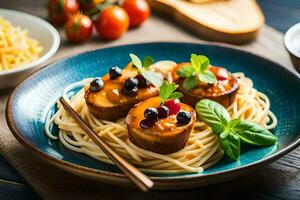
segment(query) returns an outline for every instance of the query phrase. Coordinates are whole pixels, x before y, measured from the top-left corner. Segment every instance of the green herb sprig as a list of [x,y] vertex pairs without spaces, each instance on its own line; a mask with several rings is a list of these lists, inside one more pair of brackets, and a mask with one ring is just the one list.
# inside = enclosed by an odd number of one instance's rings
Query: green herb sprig
[[188,91],[195,88],[198,82],[201,81],[206,83],[213,84],[217,81],[216,77],[211,71],[207,69],[210,64],[210,63],[209,59],[205,56],[204,55],[200,55],[192,54],[190,59],[191,65],[187,66],[184,66],[180,69],[176,71],[177,75],[178,75],[183,78],[185,78],[183,85],[184,89]]
[[165,101],[169,99],[178,99],[182,97],[183,95],[182,93],[178,92],[176,92],[176,90],[178,86],[174,83],[169,83],[166,81],[164,81],[161,86],[159,92],[159,96],[161,100],[161,101],[163,105]]
[[154,60],[152,57],[148,56],[147,56],[141,61],[136,55],[132,54],[130,54],[131,59],[133,64],[145,78],[147,80],[151,83],[156,87],[158,88],[162,85],[163,81],[163,76],[159,74],[156,73],[149,68],[154,62]]
[[199,118],[212,128],[214,133],[218,134],[221,146],[224,151],[226,155],[235,160],[238,160],[240,156],[240,148],[241,142],[247,143],[252,145],[263,146],[271,145],[276,143],[277,137],[265,128],[255,123],[244,120],[237,118],[231,120],[228,112],[223,106],[216,102],[208,99],[204,99],[199,101],[196,105],[196,110]]

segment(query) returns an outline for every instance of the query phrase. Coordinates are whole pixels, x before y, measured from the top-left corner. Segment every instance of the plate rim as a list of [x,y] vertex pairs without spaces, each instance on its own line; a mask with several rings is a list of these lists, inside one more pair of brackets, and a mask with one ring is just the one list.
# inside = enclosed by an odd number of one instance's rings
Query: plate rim
[[[107,49],[123,47],[129,47],[139,45],[153,45],[162,44],[169,45],[167,44],[188,45],[211,46],[217,48],[219,47],[227,49],[233,49],[249,55],[254,56],[267,61],[268,62],[298,78],[300,81],[300,75],[294,71],[288,68],[286,68],[280,64],[273,61],[268,58],[263,57],[254,53],[249,52],[229,44],[221,44],[214,42],[195,43],[191,42],[147,42],[145,43],[135,43],[123,45],[119,45],[96,49],[65,57],[54,61],[44,66],[31,74],[25,79],[20,83],[17,86],[9,97],[6,105],[5,114],[7,124],[14,137],[18,140],[17,141],[32,152],[33,152],[41,158],[57,166],[61,165],[62,168],[66,168],[71,171],[77,170],[85,174],[88,174],[104,178],[113,178],[118,179],[123,182],[127,180],[129,183],[129,179],[122,173],[116,172],[110,172],[98,169],[94,169],[89,167],[82,166],[71,162],[58,159],[45,153],[38,148],[30,144],[23,138],[21,133],[17,129],[15,125],[15,120],[13,115],[12,110],[13,101],[17,93],[20,89],[24,83],[28,82],[32,78],[40,73],[44,70],[51,65],[55,63],[64,61],[70,58],[85,54],[88,54],[92,52],[105,50]],[[153,176],[149,176],[153,181],[162,183],[165,182],[190,181],[194,181],[211,177],[218,176],[222,176],[224,177],[233,174],[237,174],[242,172],[251,170],[251,168],[260,167],[280,158],[284,155],[290,152],[296,148],[300,145],[300,133],[298,133],[298,136],[285,147],[277,152],[266,157],[260,160],[250,163],[246,165],[235,168],[220,171],[209,174],[195,174],[192,176],[167,176],[163,177]]]

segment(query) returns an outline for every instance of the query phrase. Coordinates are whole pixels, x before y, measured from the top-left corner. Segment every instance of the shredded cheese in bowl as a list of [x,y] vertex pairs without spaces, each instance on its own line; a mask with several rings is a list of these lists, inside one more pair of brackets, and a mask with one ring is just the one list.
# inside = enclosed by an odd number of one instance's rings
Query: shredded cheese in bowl
[[8,21],[1,17],[0,18],[0,71],[8,70],[19,67],[32,62],[40,57],[43,49],[41,45],[40,45],[38,41],[33,39],[28,36],[28,30],[23,30],[19,27],[15,27]]

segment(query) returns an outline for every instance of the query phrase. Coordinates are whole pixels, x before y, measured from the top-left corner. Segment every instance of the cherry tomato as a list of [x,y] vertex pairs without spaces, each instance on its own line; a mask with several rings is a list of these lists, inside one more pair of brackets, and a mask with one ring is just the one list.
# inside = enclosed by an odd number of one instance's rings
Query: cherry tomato
[[100,37],[107,40],[111,40],[116,39],[122,36],[127,30],[129,26],[129,19],[128,15],[124,9],[118,6],[112,6],[107,8],[101,12],[98,18],[95,22],[95,25],[98,33]]
[[229,74],[227,70],[225,68],[221,67],[210,67],[209,70],[216,76],[217,80],[221,81],[226,80],[229,78]]
[[77,13],[79,10],[79,5],[76,0],[49,0],[48,5],[48,9],[50,17],[51,22],[57,25],[63,25],[68,19],[68,17],[72,15]]
[[148,4],[145,0],[125,0],[122,6],[125,9],[129,16],[130,20],[130,26],[132,27],[141,25],[149,16],[150,14],[150,8]]
[[84,41],[91,37],[93,26],[93,24],[91,20],[88,16],[80,14],[76,14],[69,19],[65,25],[65,30],[67,37],[70,41],[79,43]]

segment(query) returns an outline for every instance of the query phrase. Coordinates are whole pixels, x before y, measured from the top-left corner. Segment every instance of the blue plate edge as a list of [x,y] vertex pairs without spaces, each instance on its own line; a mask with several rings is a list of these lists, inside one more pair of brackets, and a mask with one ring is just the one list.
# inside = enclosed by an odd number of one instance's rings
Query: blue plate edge
[[[258,57],[259,59],[266,60],[299,79],[300,79],[300,75],[293,71],[267,58],[240,49],[231,45],[221,45],[217,43],[197,43],[175,42],[149,42],[147,43],[140,43],[124,45],[121,45],[97,49],[70,56],[54,61],[43,67],[38,70],[30,75],[18,85],[10,96],[7,102],[5,114],[8,125],[14,136],[21,144],[25,145],[35,152],[38,152],[43,158],[47,159],[47,158],[54,162],[63,164],[69,167],[74,168],[74,167],[93,173],[119,177],[124,178],[126,177],[123,174],[111,172],[107,172],[102,170],[93,169],[57,159],[44,153],[31,145],[24,140],[21,135],[15,127],[13,113],[11,112],[11,108],[14,98],[14,97],[23,84],[30,80],[32,77],[37,76],[46,68],[51,66],[53,63],[63,61],[78,55],[87,54],[95,51],[114,48],[123,47],[129,47],[135,45],[143,45],[168,44],[173,44],[196,45],[208,45],[217,47],[233,49],[248,54]],[[192,174],[195,176],[169,177],[150,177],[154,180],[166,180],[164,179],[173,180],[192,179],[202,177],[212,176],[220,174],[227,174],[234,171],[235,172],[248,169],[249,167],[256,166],[268,163],[295,149],[300,143],[300,133],[298,133],[298,137],[288,145],[281,150],[262,159],[252,163],[239,167],[235,168],[212,173],[213,174]]]

